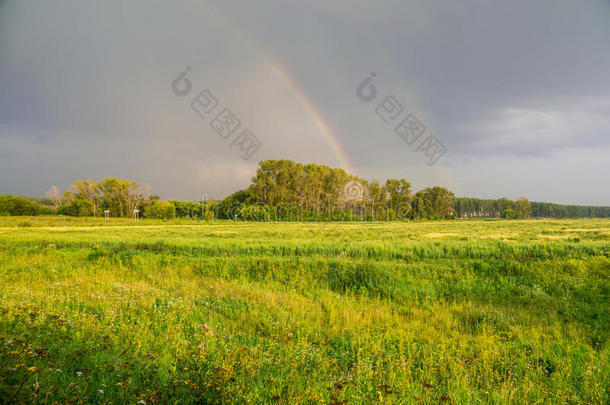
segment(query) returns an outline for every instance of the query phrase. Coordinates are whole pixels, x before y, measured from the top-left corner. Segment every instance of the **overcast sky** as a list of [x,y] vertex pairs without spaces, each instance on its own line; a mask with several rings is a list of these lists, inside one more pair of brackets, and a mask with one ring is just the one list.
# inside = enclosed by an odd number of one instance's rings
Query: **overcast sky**
[[[490,198],[526,196],[529,200],[610,206],[610,1],[537,0],[367,1],[363,0],[155,1],[60,1],[0,0],[0,194],[41,195],[54,184],[65,190],[73,180],[117,176],[148,184],[164,198],[197,199],[203,192],[218,198],[247,185],[261,159],[282,158],[348,168],[366,179],[408,178],[415,190],[434,185],[448,186],[459,196]],[[426,156],[393,132],[397,122],[386,124],[374,110],[390,94],[403,105],[403,115],[412,114],[427,128],[423,138],[433,134],[447,150],[434,166],[428,165]],[[240,130],[248,128],[263,144],[247,161],[231,138],[224,140],[209,125],[223,108],[229,108],[241,122]],[[219,100],[218,108],[202,119],[189,104],[205,88]],[[367,103],[357,98],[357,86],[373,71],[377,98]],[[181,97],[172,91],[172,81],[189,65],[190,94]]]

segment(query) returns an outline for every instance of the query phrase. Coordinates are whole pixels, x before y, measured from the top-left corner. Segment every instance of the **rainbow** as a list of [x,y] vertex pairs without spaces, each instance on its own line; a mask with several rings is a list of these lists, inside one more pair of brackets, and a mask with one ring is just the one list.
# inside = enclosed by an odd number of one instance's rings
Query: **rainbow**
[[292,91],[295,96],[309,114],[316,125],[321,132],[339,161],[341,167],[347,172],[354,175],[356,172],[347,153],[339,141],[339,139],[322,115],[318,110],[313,102],[301,88],[293,77],[289,75],[283,65],[279,63],[276,59],[269,57],[268,59],[270,62],[273,70]]
[[[207,12],[211,12],[238,36],[243,40],[251,45],[271,67],[273,72],[279,77],[299,102],[315,124],[335,155],[341,168],[352,175],[357,173],[346,150],[341,143],[339,138],[311,98],[301,87],[298,82],[274,56],[249,34],[245,31],[243,27],[210,2],[200,3],[200,7],[205,7]],[[430,125],[431,121],[421,109],[417,108],[419,104],[413,94],[406,91],[407,100],[400,100],[410,107],[411,111]],[[435,175],[442,185],[450,186],[452,180],[443,165],[436,166]],[[388,76],[397,77],[403,77],[405,73],[389,72]],[[384,54],[375,55],[377,60],[387,60]],[[392,136],[392,131],[388,131],[388,136]]]
[[337,157],[340,167],[350,174],[357,173],[345,149],[341,144],[338,137],[326,120],[323,115],[316,107],[314,103],[304,90],[300,87],[295,79],[289,74],[284,66],[257,42],[252,39],[252,36],[247,34],[242,27],[215,6],[207,2],[204,6],[224,22],[226,27],[231,27],[234,32],[242,39],[247,42],[262,55],[264,60],[271,65],[273,71],[291,91],[303,107],[322,134],[329,145],[332,151]]

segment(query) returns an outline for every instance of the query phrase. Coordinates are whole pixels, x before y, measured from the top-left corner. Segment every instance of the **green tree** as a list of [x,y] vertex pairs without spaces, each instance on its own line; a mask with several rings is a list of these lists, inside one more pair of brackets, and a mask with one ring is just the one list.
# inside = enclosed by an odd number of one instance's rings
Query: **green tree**
[[112,216],[127,217],[131,216],[134,210],[143,207],[148,204],[150,192],[148,186],[142,187],[138,184],[132,181],[115,178],[106,178],[98,183],[102,208],[110,210]]
[[514,209],[510,208],[503,210],[503,218],[510,219],[515,219],[518,217],[517,214]]
[[82,199],[76,199],[68,204],[58,207],[57,212],[58,214],[63,215],[82,217],[92,216],[94,212],[94,206],[90,201]]
[[75,198],[80,199],[86,200],[90,202],[93,209],[93,215],[95,218],[100,197],[99,194],[99,187],[97,183],[93,180],[78,180],[71,184],[70,190],[72,194]]
[[222,200],[213,204],[212,209],[216,217],[222,219],[233,219],[239,216],[241,207],[248,197],[248,193],[244,190],[240,190],[226,197]]
[[164,201],[154,201],[148,206],[144,210],[144,218],[161,219],[172,219],[176,217],[176,210],[175,206],[172,202]]
[[416,194],[414,199],[415,211],[415,216],[421,218],[446,218],[454,213],[454,193],[444,187],[440,187],[431,187],[420,191]]
[[29,215],[39,215],[44,212],[44,207],[32,201],[25,197],[21,197],[8,195],[0,195],[0,215],[22,216]]
[[240,217],[249,221],[266,222],[270,221],[273,216],[273,209],[270,207],[265,205],[251,204],[243,204],[240,209],[239,214]]
[[410,214],[412,197],[411,192],[411,183],[404,179],[387,179],[382,190],[386,195],[386,199],[388,206],[388,208],[392,210],[395,219],[404,219]]
[[522,197],[515,202],[514,207],[517,217],[522,218],[526,218],[530,216],[532,211],[530,202],[526,199],[527,198]]

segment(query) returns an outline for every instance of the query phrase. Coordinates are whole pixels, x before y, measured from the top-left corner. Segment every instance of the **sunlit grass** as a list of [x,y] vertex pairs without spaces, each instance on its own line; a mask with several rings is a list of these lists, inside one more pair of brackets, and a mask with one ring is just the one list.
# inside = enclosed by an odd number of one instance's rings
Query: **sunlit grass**
[[90,219],[0,217],[0,400],[21,402],[176,403],[194,402],[365,403],[449,403],[609,403],[610,370],[607,344],[610,327],[610,220],[497,221],[310,224],[199,223],[182,219],[170,222]]

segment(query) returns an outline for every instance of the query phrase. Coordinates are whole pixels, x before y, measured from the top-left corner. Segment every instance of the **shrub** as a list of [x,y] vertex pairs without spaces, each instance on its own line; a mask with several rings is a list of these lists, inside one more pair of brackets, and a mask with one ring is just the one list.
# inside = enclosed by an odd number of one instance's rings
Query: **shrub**
[[215,216],[213,211],[211,209],[207,209],[204,214],[202,219],[206,221],[211,221],[215,220]]
[[93,205],[90,201],[81,199],[77,199],[69,204],[58,207],[57,213],[62,215],[75,216],[79,217],[92,216],[93,214]]
[[50,215],[54,213],[53,210],[53,208],[48,206],[42,205],[40,207],[40,214],[45,215]]
[[150,206],[146,207],[144,214],[145,218],[162,219],[172,219],[176,217],[176,209],[175,205],[171,202],[165,201],[154,201]]
[[239,212],[241,218],[251,221],[266,222],[270,221],[272,217],[271,212],[271,208],[267,206],[263,205],[257,205],[243,204]]
[[187,217],[192,219],[213,220],[214,218],[214,214],[215,213],[211,212],[212,208],[211,204],[194,201],[186,201],[170,200],[169,202],[173,204],[175,208],[175,216],[180,218]]
[[506,209],[503,214],[504,218],[509,219],[516,219],[517,217],[515,210],[508,208],[510,209]]
[[20,197],[7,195],[0,195],[0,212],[5,213],[9,215],[15,216],[38,215],[42,213],[42,206],[24,197]]

